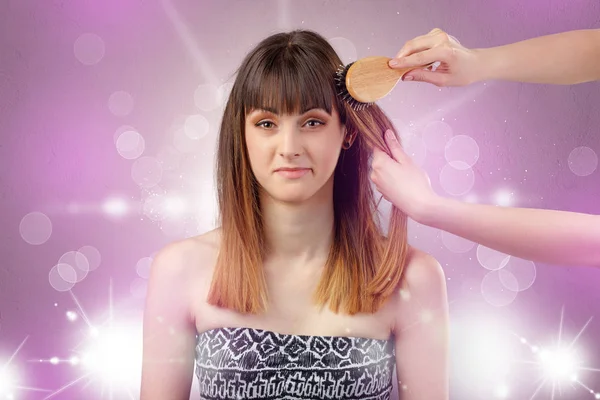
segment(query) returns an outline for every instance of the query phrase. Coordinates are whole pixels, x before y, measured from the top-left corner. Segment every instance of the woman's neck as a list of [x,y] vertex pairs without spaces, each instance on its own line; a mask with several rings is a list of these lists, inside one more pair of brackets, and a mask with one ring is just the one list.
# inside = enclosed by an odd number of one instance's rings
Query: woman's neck
[[300,204],[292,204],[279,202],[266,195],[261,197],[261,208],[267,247],[267,259],[271,261],[285,260],[294,264],[300,264],[309,263],[316,260],[325,260],[329,254],[334,232],[334,209],[331,197],[325,200],[316,197]]

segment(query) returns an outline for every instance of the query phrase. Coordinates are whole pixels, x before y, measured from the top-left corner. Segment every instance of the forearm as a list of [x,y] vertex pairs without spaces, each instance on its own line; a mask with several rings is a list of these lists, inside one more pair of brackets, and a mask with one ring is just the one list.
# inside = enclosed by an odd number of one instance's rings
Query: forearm
[[441,197],[437,203],[431,207],[416,221],[454,234],[506,254],[529,260],[557,265],[588,266],[600,267],[600,216],[570,212],[549,210],[501,207],[467,203]]
[[600,80],[600,29],[579,30],[538,37],[507,45],[485,49],[476,50],[480,60],[480,80],[503,80],[534,83],[561,84],[574,84],[591,81]]

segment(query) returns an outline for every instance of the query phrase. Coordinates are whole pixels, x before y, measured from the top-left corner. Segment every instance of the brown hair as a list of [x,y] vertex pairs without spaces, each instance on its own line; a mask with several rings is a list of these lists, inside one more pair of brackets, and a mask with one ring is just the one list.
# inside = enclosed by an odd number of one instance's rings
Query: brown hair
[[375,146],[389,153],[382,135],[388,129],[395,131],[392,123],[376,104],[357,112],[339,98],[334,80],[335,72],[342,62],[328,41],[315,32],[298,30],[288,33],[277,33],[265,39],[245,57],[239,69],[224,111],[218,142],[216,175],[221,228],[220,248],[208,298],[210,304],[246,313],[258,313],[264,311],[268,302],[266,284],[262,266],[266,251],[258,192],[259,185],[251,169],[245,141],[245,120],[247,113],[256,108],[271,109],[290,114],[320,107],[331,114],[334,106],[347,133],[355,136],[354,144],[341,154],[334,173],[334,239],[324,271],[314,296],[316,303],[322,306],[328,304],[332,311],[351,314],[377,311],[389,296],[399,285],[407,256],[406,215],[393,206],[387,239],[381,231],[377,206],[369,177],[370,172],[369,159]]

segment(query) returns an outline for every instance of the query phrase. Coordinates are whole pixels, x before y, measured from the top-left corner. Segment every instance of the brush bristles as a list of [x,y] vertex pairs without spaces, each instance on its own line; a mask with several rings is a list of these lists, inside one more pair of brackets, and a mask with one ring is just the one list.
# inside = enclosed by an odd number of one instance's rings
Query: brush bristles
[[352,97],[348,91],[346,84],[346,76],[349,69],[353,64],[352,62],[346,66],[340,65],[337,70],[335,79],[338,90],[338,96],[344,101],[350,105],[354,110],[358,111],[363,110],[374,103],[364,103],[357,100]]

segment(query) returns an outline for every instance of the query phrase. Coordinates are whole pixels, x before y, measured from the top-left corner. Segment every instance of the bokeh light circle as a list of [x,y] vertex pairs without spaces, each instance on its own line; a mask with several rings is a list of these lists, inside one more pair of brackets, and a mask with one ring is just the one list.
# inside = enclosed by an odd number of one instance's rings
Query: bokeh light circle
[[471,241],[445,231],[441,231],[441,238],[444,245],[447,249],[455,253],[466,253],[470,251],[475,245],[475,243]]
[[213,111],[218,108],[220,102],[219,89],[216,85],[210,84],[200,84],[196,89],[194,93],[194,100],[195,104],[200,110],[205,111]]
[[[441,187],[449,194],[455,196],[461,196],[466,194],[473,188],[475,181],[474,173],[470,167],[465,164],[458,169],[449,164],[445,164],[440,173],[439,178]],[[461,161],[456,161],[452,164],[462,163]]]
[[196,152],[200,150],[202,141],[199,140],[199,138],[191,138],[186,132],[185,126],[175,130],[173,134],[173,145],[176,149],[182,153],[192,153]]
[[74,267],[69,264],[68,264],[61,263],[57,264],[57,270],[59,275],[61,279],[63,279],[66,283],[73,284],[77,283],[77,273]]
[[479,293],[480,289],[481,281],[467,275],[460,280],[460,290],[462,294],[465,298],[469,298],[475,293]]
[[145,141],[142,135],[135,131],[128,130],[120,134],[116,142],[116,147],[119,154],[124,158],[130,160],[136,159],[142,155],[145,149]]
[[88,262],[89,271],[92,271],[98,268],[101,262],[101,255],[98,249],[93,246],[89,245],[85,245],[80,248],[78,252],[84,255]]
[[132,282],[130,286],[130,292],[133,298],[139,299],[143,299],[146,297],[148,285],[148,281],[147,280],[142,278],[136,277]]
[[108,101],[108,105],[110,112],[114,115],[119,117],[128,115],[132,112],[134,105],[134,101],[132,96],[128,92],[124,91],[118,91],[111,94]]
[[458,169],[470,168],[473,167],[479,158],[479,147],[474,139],[466,135],[459,135],[451,138],[448,142],[445,148],[445,157],[448,162],[453,168]]
[[[503,307],[512,303],[516,298],[518,293],[514,291],[507,289],[500,279],[499,272],[494,270],[488,272],[483,279],[481,283],[481,293],[486,302],[491,305],[497,307]],[[509,271],[505,271],[504,278],[503,278],[505,282],[511,282],[510,285],[516,285],[516,279]]]
[[192,115],[187,117],[184,125],[184,131],[187,137],[193,140],[199,140],[203,138],[208,134],[209,128],[209,123],[207,119],[202,115]]
[[[63,292],[67,291],[72,289],[75,284],[76,278],[76,274],[72,267],[66,264],[63,266],[57,264],[50,270],[49,275],[49,283],[56,291]],[[72,279],[66,280],[62,277],[61,273],[67,275],[67,277]],[[69,268],[71,270],[69,273]]]
[[180,165],[182,154],[171,145],[167,145],[160,150],[157,155],[157,158],[161,164],[164,171],[173,171],[178,169]]
[[353,42],[346,38],[342,37],[335,37],[328,40],[329,43],[334,49],[340,58],[345,67],[348,64],[357,60],[357,50]]
[[46,243],[52,235],[52,223],[49,217],[40,212],[31,212],[24,216],[21,220],[19,227],[20,235],[24,241],[32,245],[40,245]]
[[447,144],[453,136],[453,131],[450,125],[443,121],[431,121],[424,127],[422,138],[428,150],[435,153],[443,153]]
[[103,58],[105,54],[105,44],[101,37],[92,33],[86,33],[79,36],[74,43],[74,56],[83,64],[89,66],[99,63]]
[[427,152],[427,148],[421,137],[418,135],[414,134],[409,136],[405,136],[402,140],[403,148],[405,152],[411,159],[416,165],[423,166],[426,158]]
[[531,261],[511,256],[505,266],[499,272],[499,278],[505,287],[510,290],[518,292],[529,289],[535,281],[537,273],[535,263]]
[[121,135],[122,134],[127,131],[132,131],[137,132],[138,130],[132,126],[128,125],[123,125],[121,126],[115,130],[113,137],[115,145],[116,145],[117,141]]
[[150,220],[155,221],[160,221],[167,217],[166,216],[164,204],[166,200],[166,195],[159,193],[153,193],[147,196],[146,196],[143,202],[143,214],[147,216]]
[[153,259],[149,257],[144,257],[139,260],[136,265],[136,272],[140,278],[147,279],[149,278],[151,266],[153,261]]
[[137,159],[132,166],[131,175],[134,182],[143,188],[151,188],[161,181],[163,172],[162,167],[159,161],[152,157],[142,157]]
[[598,157],[594,150],[590,148],[585,146],[581,146],[574,149],[570,152],[568,159],[568,164],[570,169],[575,175],[582,176],[586,176],[590,175],[595,172],[598,166]]
[[221,107],[225,107],[232,90],[233,86],[233,83],[228,82],[223,84],[218,88],[217,93],[217,100]]
[[509,255],[500,252],[482,245],[478,245],[477,250],[477,258],[480,265],[486,269],[491,270],[498,270],[504,268],[508,264],[510,257]]
[[[86,277],[89,272],[89,263],[85,255],[77,251],[70,251],[63,254],[59,260],[58,265],[69,265],[75,273],[75,283],[81,282]],[[63,269],[59,268],[59,272],[64,280],[70,282],[70,278],[68,279],[67,276],[70,277],[71,272],[72,271],[65,272],[67,275],[63,275],[63,271],[67,271],[67,269]]]

